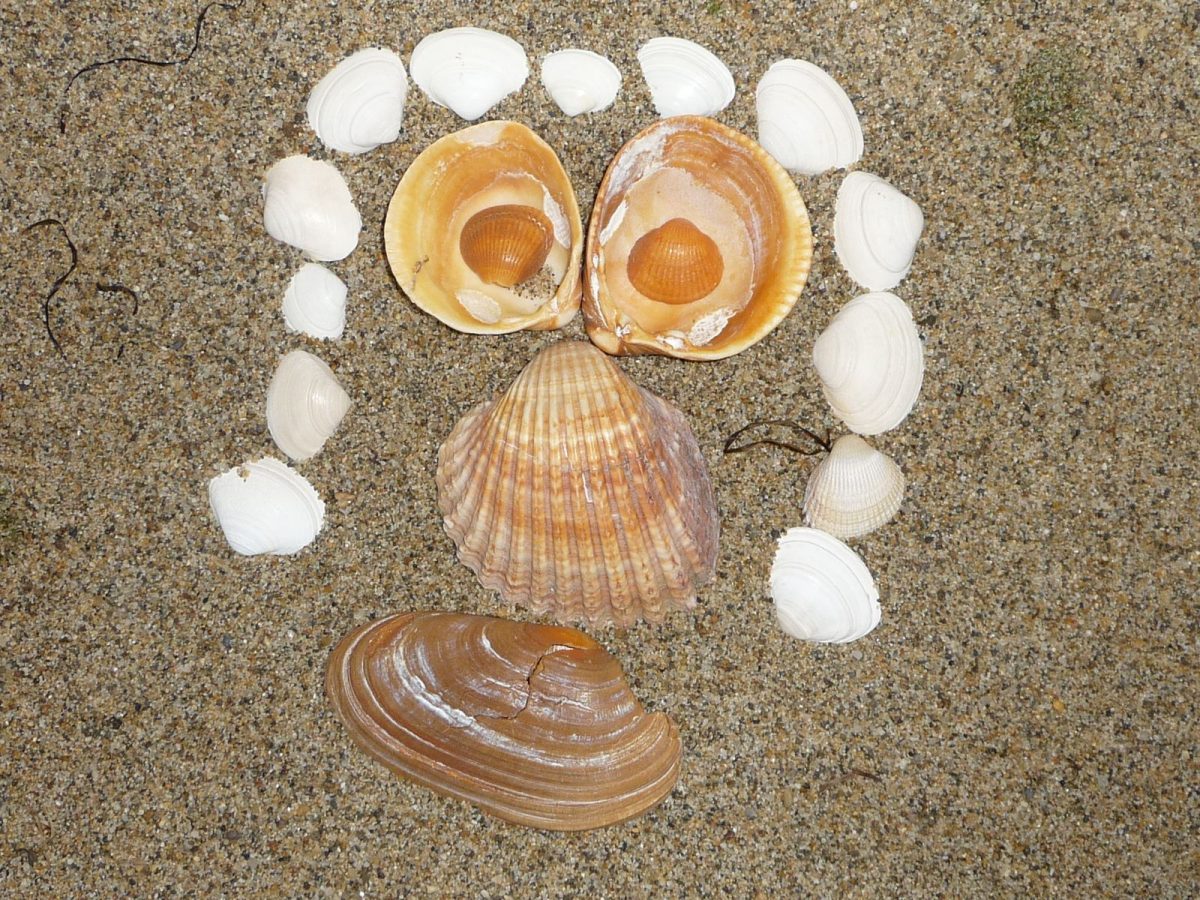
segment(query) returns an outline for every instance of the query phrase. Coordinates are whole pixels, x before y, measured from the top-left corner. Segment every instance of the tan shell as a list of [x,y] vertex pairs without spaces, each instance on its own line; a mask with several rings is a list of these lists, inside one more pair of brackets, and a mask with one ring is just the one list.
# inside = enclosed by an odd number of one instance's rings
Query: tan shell
[[445,528],[458,547],[459,559],[476,573],[483,585],[536,612],[550,614],[557,620],[626,626],[640,619],[660,623],[671,610],[692,608],[698,587],[714,576],[719,526],[714,494],[697,442],[679,410],[636,385],[604,354],[585,342],[563,341],[540,352],[501,397],[476,407],[459,422],[439,452],[437,481]]
[[420,154],[408,168],[391,198],[384,225],[384,242],[389,265],[400,287],[418,306],[456,330],[471,333],[506,333],[523,329],[553,329],[566,324],[579,309],[583,233],[576,198],[569,178],[552,149],[528,128],[516,122],[494,121],[472,126],[441,138]]
[[488,813],[517,824],[552,830],[581,830],[606,826],[634,818],[658,804],[674,788],[682,750],[677,728],[664,713],[646,713],[630,689],[618,662],[594,641],[576,629],[451,613],[409,611],[363,625],[343,639],[330,657],[326,681],[328,696],[355,744],[388,768],[444,795],[474,803]]
[[[719,359],[738,353],[767,335],[791,309],[804,286],[811,265],[812,235],[806,208],[790,176],[752,139],[706,117],[680,116],[661,120],[638,134],[617,153],[601,184],[589,224],[583,309],[589,337],[606,352],[621,354],[656,353],[691,359]],[[643,238],[679,218],[704,239],[686,241],[695,262],[691,269],[696,280],[674,294],[659,287],[661,280],[638,276],[648,266]],[[679,242],[657,241],[664,253],[676,252]]]
[[890,521],[901,507],[905,489],[905,477],[897,464],[857,435],[848,434],[838,438],[829,454],[810,474],[803,503],[805,524],[822,530],[841,540],[866,535]]

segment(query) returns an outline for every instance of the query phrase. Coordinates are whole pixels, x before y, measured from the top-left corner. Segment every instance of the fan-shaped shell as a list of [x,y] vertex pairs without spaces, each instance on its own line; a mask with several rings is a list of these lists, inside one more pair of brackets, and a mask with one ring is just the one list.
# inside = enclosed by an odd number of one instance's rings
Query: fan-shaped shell
[[278,366],[267,393],[266,413],[268,428],[277,446],[293,460],[305,460],[316,454],[337,428],[350,405],[350,399],[327,364],[306,351],[296,350],[286,355]]
[[325,507],[317,492],[305,478],[278,460],[268,457],[230,470],[210,480],[207,488],[210,506],[231,548],[241,555],[273,554],[294,554],[311,542],[323,526]]
[[296,155],[280,160],[267,172],[264,188],[264,226],[272,237],[296,247],[313,259],[324,261],[339,260],[349,255],[356,247],[362,222],[345,181],[335,167],[327,162]]
[[400,613],[359,627],[339,643],[330,658],[325,684],[335,711],[357,745],[388,768],[444,795],[473,803],[488,813],[517,824],[551,830],[583,830],[615,824],[645,813],[669,794],[678,776],[681,749],[677,727],[662,713],[646,713],[629,687],[617,661],[591,639],[575,629],[442,612]]
[[323,143],[334,149],[353,154],[361,154],[397,139],[402,126],[407,87],[407,77],[402,60],[392,51],[380,48],[366,48],[344,59],[320,80],[310,95],[306,110],[309,123]]
[[905,477],[897,464],[855,434],[841,436],[834,444],[830,453],[810,474],[803,503],[806,524],[820,529],[842,539],[864,535],[887,523],[897,512],[904,496]]
[[813,360],[827,399],[836,415],[853,431],[862,435],[875,435],[896,427],[911,411],[918,397],[923,379],[923,348],[918,331],[906,304],[893,293],[879,292],[861,295],[845,305],[814,343]]
[[[421,153],[406,171],[390,202],[384,226],[385,249],[394,277],[414,303],[456,330],[473,333],[505,333],[523,329],[559,328],[573,317],[579,306],[582,227],[572,183],[552,149],[522,124],[497,120],[472,126],[442,138]],[[532,221],[539,243],[549,236],[549,248],[533,275],[510,287],[490,281],[499,271],[511,268],[511,246],[495,237],[506,230],[524,235],[526,250]],[[540,256],[517,252],[519,275],[526,274],[525,265]],[[527,208],[527,216],[514,215],[513,207]]]
[[895,286],[908,275],[924,224],[923,214],[917,204],[886,181],[868,173],[855,171],[848,174],[839,189],[836,202],[834,228],[836,254],[849,275],[860,285],[872,291],[883,291]]
[[571,48],[548,54],[542,62],[541,76],[544,87],[561,110],[569,116],[604,110],[614,102],[623,80],[618,68],[605,57],[590,51]]
[[509,204],[487,208],[477,213],[466,222],[460,235],[460,252],[465,263],[485,282],[505,287],[513,287],[533,277],[543,265],[553,245],[554,238],[553,225],[541,210],[520,204]]
[[290,281],[283,300],[282,310],[287,330],[295,332],[301,332],[318,339],[340,338],[344,332],[347,287],[334,273],[317,263],[307,263],[300,268]]
[[659,37],[646,42],[638,51],[638,60],[658,114],[665,117],[689,115],[700,116],[714,116],[732,101],[736,90],[734,80],[727,66],[713,53],[697,43],[684,39],[669,37]]
[[448,107],[465,120],[474,121],[482,116],[503,98],[520,89],[528,76],[528,62],[524,49],[513,39],[494,31],[470,27],[450,28],[427,36],[414,48],[410,61],[410,69],[413,80],[432,101],[441,106]]
[[485,586],[500,592],[505,599],[562,620],[626,626],[642,618],[659,623],[671,610],[692,608],[697,588],[714,576],[719,518],[703,457],[684,418],[672,405],[635,385],[603,354],[587,343],[565,341],[541,351],[500,398],[477,407],[460,420],[439,452],[437,480],[445,527],[457,546],[459,559],[474,571]]
[[861,158],[863,151],[863,136],[858,116],[851,101],[839,84],[824,70],[808,61],[785,59],[773,64],[759,82],[756,93],[759,140],[763,147],[789,171],[807,175],[817,175],[834,168],[845,168]]
[[672,304],[688,303],[704,298],[720,284],[724,268],[722,255],[716,243],[687,219],[674,218],[642,235],[633,245],[627,261],[627,274],[630,281],[639,292],[657,302]]
[[881,617],[878,591],[871,575],[861,558],[843,543],[825,532],[811,528],[791,528],[781,537],[771,572],[770,586],[779,625],[789,635],[805,640],[826,643],[846,643],[863,637],[877,626]]
[[[623,354],[657,353],[691,359],[719,359],[739,352],[768,334],[792,308],[806,281],[812,257],[812,235],[807,212],[791,177],[750,138],[707,118],[681,117],[660,120],[630,140],[612,161],[601,184],[589,225],[584,311],[589,337],[606,352]],[[639,264],[634,252],[645,236],[675,220],[682,220],[705,238],[705,249],[696,255],[707,261],[694,270],[699,280],[680,296],[700,296],[687,303],[668,293],[652,297],[638,289],[629,267]],[[716,288],[700,294],[719,270]]]

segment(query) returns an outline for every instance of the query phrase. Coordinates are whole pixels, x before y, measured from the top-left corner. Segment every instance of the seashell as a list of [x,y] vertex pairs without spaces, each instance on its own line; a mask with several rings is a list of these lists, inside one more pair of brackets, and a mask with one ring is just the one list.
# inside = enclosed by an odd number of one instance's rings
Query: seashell
[[283,555],[295,553],[312,542],[323,525],[325,506],[314,488],[303,476],[276,459],[268,457],[255,462],[248,462],[211,479],[207,485],[210,506],[233,550],[242,555],[274,554]]
[[813,362],[824,387],[824,393],[834,412],[853,431],[862,435],[876,435],[896,427],[911,411],[919,394],[923,378],[923,347],[917,329],[907,305],[893,293],[880,292],[861,295],[845,305],[814,343]]
[[678,409],[636,385],[605,355],[587,343],[566,340],[541,351],[501,397],[476,407],[461,420],[440,449],[436,481],[445,528],[457,546],[459,559],[475,572],[482,584],[511,601],[560,620],[627,626],[639,619],[661,622],[671,610],[692,608],[698,587],[714,577],[719,527],[718,514],[705,463],[691,430]]
[[520,89],[528,76],[528,64],[525,52],[519,43],[502,34],[481,28],[462,27],[449,29],[426,36],[416,46],[410,59],[410,69],[413,80],[434,103],[450,109],[466,121],[474,121],[482,116],[503,98]]
[[541,71],[542,83],[559,108],[568,116],[604,110],[614,102],[623,80],[618,68],[604,56],[583,49],[566,49],[549,54],[543,59]]
[[307,263],[300,268],[290,281],[283,300],[282,310],[287,330],[295,332],[301,332],[318,339],[340,338],[344,332],[347,287],[333,272],[316,263]]
[[838,192],[834,220],[835,252],[847,272],[855,282],[872,291],[883,291],[895,286],[908,275],[924,223],[922,212],[917,204],[886,181],[868,173],[855,171],[847,174]]
[[469,127],[438,140],[418,156],[402,177],[389,205],[384,227],[385,250],[396,281],[416,305],[456,330],[472,333],[505,333],[523,329],[559,328],[574,316],[579,306],[582,227],[575,195],[569,178],[552,149],[528,128],[516,122],[495,121]]
[[327,692],[336,714],[357,746],[394,772],[446,796],[471,802],[487,813],[526,827],[565,831],[598,828],[635,818],[664,800],[678,777],[681,749],[677,727],[664,713],[646,713],[629,687],[618,662],[593,640],[576,629],[443,612],[406,612],[362,625],[342,640],[331,655],[326,676]]
[[689,40],[670,37],[658,37],[650,40],[639,48],[637,55],[645,79],[650,89],[656,110],[663,117],[688,115],[701,116],[712,116],[724,109],[732,101],[736,90],[734,80],[729,70],[719,58],[702,46]]
[[835,442],[830,453],[810,474],[803,503],[806,524],[820,529],[840,539],[862,536],[887,523],[897,512],[904,496],[905,477],[897,464],[857,435],[849,434],[841,437]]
[[326,146],[351,154],[361,154],[397,139],[402,126],[407,87],[407,77],[402,60],[392,51],[380,48],[366,48],[344,59],[317,84],[310,95],[307,105],[307,115],[310,126]]
[[806,281],[812,257],[812,235],[807,212],[791,177],[753,140],[708,118],[683,117],[660,120],[634,137],[617,154],[602,180],[589,225],[584,312],[589,337],[606,352],[621,354],[656,353],[691,359],[719,359],[739,352],[768,334],[792,308]]
[[303,350],[295,350],[281,360],[267,392],[266,413],[268,429],[277,446],[293,460],[305,460],[316,454],[337,428],[352,402],[331,370],[322,360]]
[[789,171],[806,175],[817,175],[834,168],[845,168],[862,158],[863,136],[858,116],[851,101],[839,84],[824,70],[808,61],[785,59],[773,64],[759,82],[756,93],[759,140],[763,147]]
[[279,161],[267,173],[264,188],[264,224],[268,233],[278,240],[296,247],[313,259],[324,261],[339,260],[349,255],[357,245],[362,222],[344,179],[332,164],[296,154]]
[[881,617],[878,591],[870,573],[862,559],[846,545],[825,532],[812,528],[791,528],[781,537],[771,570],[770,585],[777,618],[781,628],[791,636],[810,641],[825,643],[847,643],[863,637],[877,626]]

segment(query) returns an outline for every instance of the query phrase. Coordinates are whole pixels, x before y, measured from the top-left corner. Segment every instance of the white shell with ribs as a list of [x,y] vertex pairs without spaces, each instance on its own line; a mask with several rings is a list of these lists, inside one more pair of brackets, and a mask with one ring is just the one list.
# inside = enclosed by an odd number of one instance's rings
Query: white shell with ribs
[[337,428],[352,402],[331,370],[323,361],[301,349],[287,354],[279,364],[268,391],[266,413],[268,428],[278,447],[294,460],[305,460],[316,454]]
[[905,478],[897,464],[858,436],[851,434],[840,437],[834,444],[830,453],[810,474],[803,503],[806,524],[824,530],[841,540],[864,535],[887,523],[897,512],[904,496]]

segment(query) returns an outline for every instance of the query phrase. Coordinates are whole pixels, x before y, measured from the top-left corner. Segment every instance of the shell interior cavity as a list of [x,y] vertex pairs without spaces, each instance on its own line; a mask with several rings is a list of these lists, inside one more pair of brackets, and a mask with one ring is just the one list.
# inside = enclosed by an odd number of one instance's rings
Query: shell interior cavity
[[566,340],[541,351],[501,397],[478,406],[461,419],[440,449],[436,479],[445,527],[458,549],[458,558],[475,572],[484,586],[499,591],[505,599],[560,620],[625,626],[642,619],[659,623],[673,610],[692,608],[698,588],[714,576],[719,524],[713,490],[695,437],[678,409],[636,385],[604,354],[588,343]]
[[471,802],[486,812],[518,825],[551,830],[583,830],[611,825],[641,815],[667,797],[677,780],[681,751],[677,728],[662,712],[647,713],[630,689],[618,662],[594,641],[576,629],[443,612],[400,613],[359,627],[340,642],[329,661],[325,686],[335,711],[357,746],[394,772],[447,796]]
[[829,454],[810,474],[803,503],[805,523],[843,540],[864,535],[887,523],[898,511],[904,496],[905,477],[897,464],[857,435],[849,434],[838,438]]
[[814,343],[813,360],[827,400],[835,413],[853,431],[862,435],[875,435],[896,427],[911,411],[918,397],[923,379],[923,348],[918,331],[907,305],[895,295],[886,291],[861,295],[845,305]]
[[503,34],[481,28],[464,27],[449,29],[429,35],[417,44],[409,61],[412,79],[432,101],[451,110],[467,121],[474,121],[482,116],[503,98],[521,88],[529,74],[527,57],[521,45]]
[[472,126],[442,138],[423,151],[405,172],[389,204],[384,229],[386,255],[397,282],[415,304],[458,331],[474,333],[504,333],[524,329],[557,328],[569,321],[579,308],[583,234],[576,198],[569,178],[552,149],[523,124],[496,120]]
[[855,282],[872,291],[887,290],[897,285],[909,273],[924,223],[923,214],[916,203],[883,179],[865,172],[856,171],[847,174],[838,192],[834,220],[835,252],[848,273]]
[[605,57],[590,51],[572,48],[551,53],[543,59],[541,70],[542,83],[553,100],[566,115],[571,116],[604,110],[614,102],[623,80],[618,68]]
[[326,146],[348,153],[361,154],[397,139],[402,126],[407,87],[407,76],[402,60],[391,50],[367,47],[344,59],[317,84],[310,95],[307,106],[307,115],[310,126]]
[[845,544],[825,532],[812,528],[790,528],[780,539],[770,576],[770,587],[778,622],[783,630],[793,637],[821,643],[846,643],[863,637],[877,626],[881,617],[879,594],[868,568],[859,556]]
[[278,240],[296,247],[313,259],[324,261],[339,260],[349,255],[357,245],[362,222],[345,181],[333,164],[296,154],[275,163],[267,173],[264,186],[264,224],[268,233]]
[[845,168],[861,158],[863,151],[863,136],[858,116],[847,94],[831,76],[816,65],[803,60],[785,59],[773,64],[759,82],[756,93],[759,140],[763,147],[789,171],[807,175],[817,175],[834,168]]
[[732,102],[736,90],[734,80],[727,66],[713,53],[697,43],[684,39],[669,37],[658,37],[647,42],[638,50],[637,57],[657,111],[663,117],[686,115],[713,116]]
[[296,553],[311,542],[323,526],[325,506],[315,489],[304,477],[278,460],[268,457],[255,462],[248,462],[211,479],[207,485],[210,506],[232,550],[243,555],[274,554],[283,555]]
[[266,413],[268,429],[278,447],[293,460],[305,460],[316,454],[337,428],[350,405],[350,399],[327,364],[306,351],[297,350],[285,355],[277,368],[267,393]]
[[347,287],[333,272],[318,263],[307,263],[298,270],[289,283],[283,299],[282,310],[286,327],[289,331],[300,332],[319,339],[335,339],[341,337],[345,327]]
[[692,359],[718,359],[739,352],[768,334],[792,308],[806,281],[812,257],[812,235],[806,209],[791,177],[751,138],[705,117],[679,117],[660,120],[631,139],[616,155],[602,181],[590,221],[586,266],[584,311],[589,337],[608,353],[658,353]]

